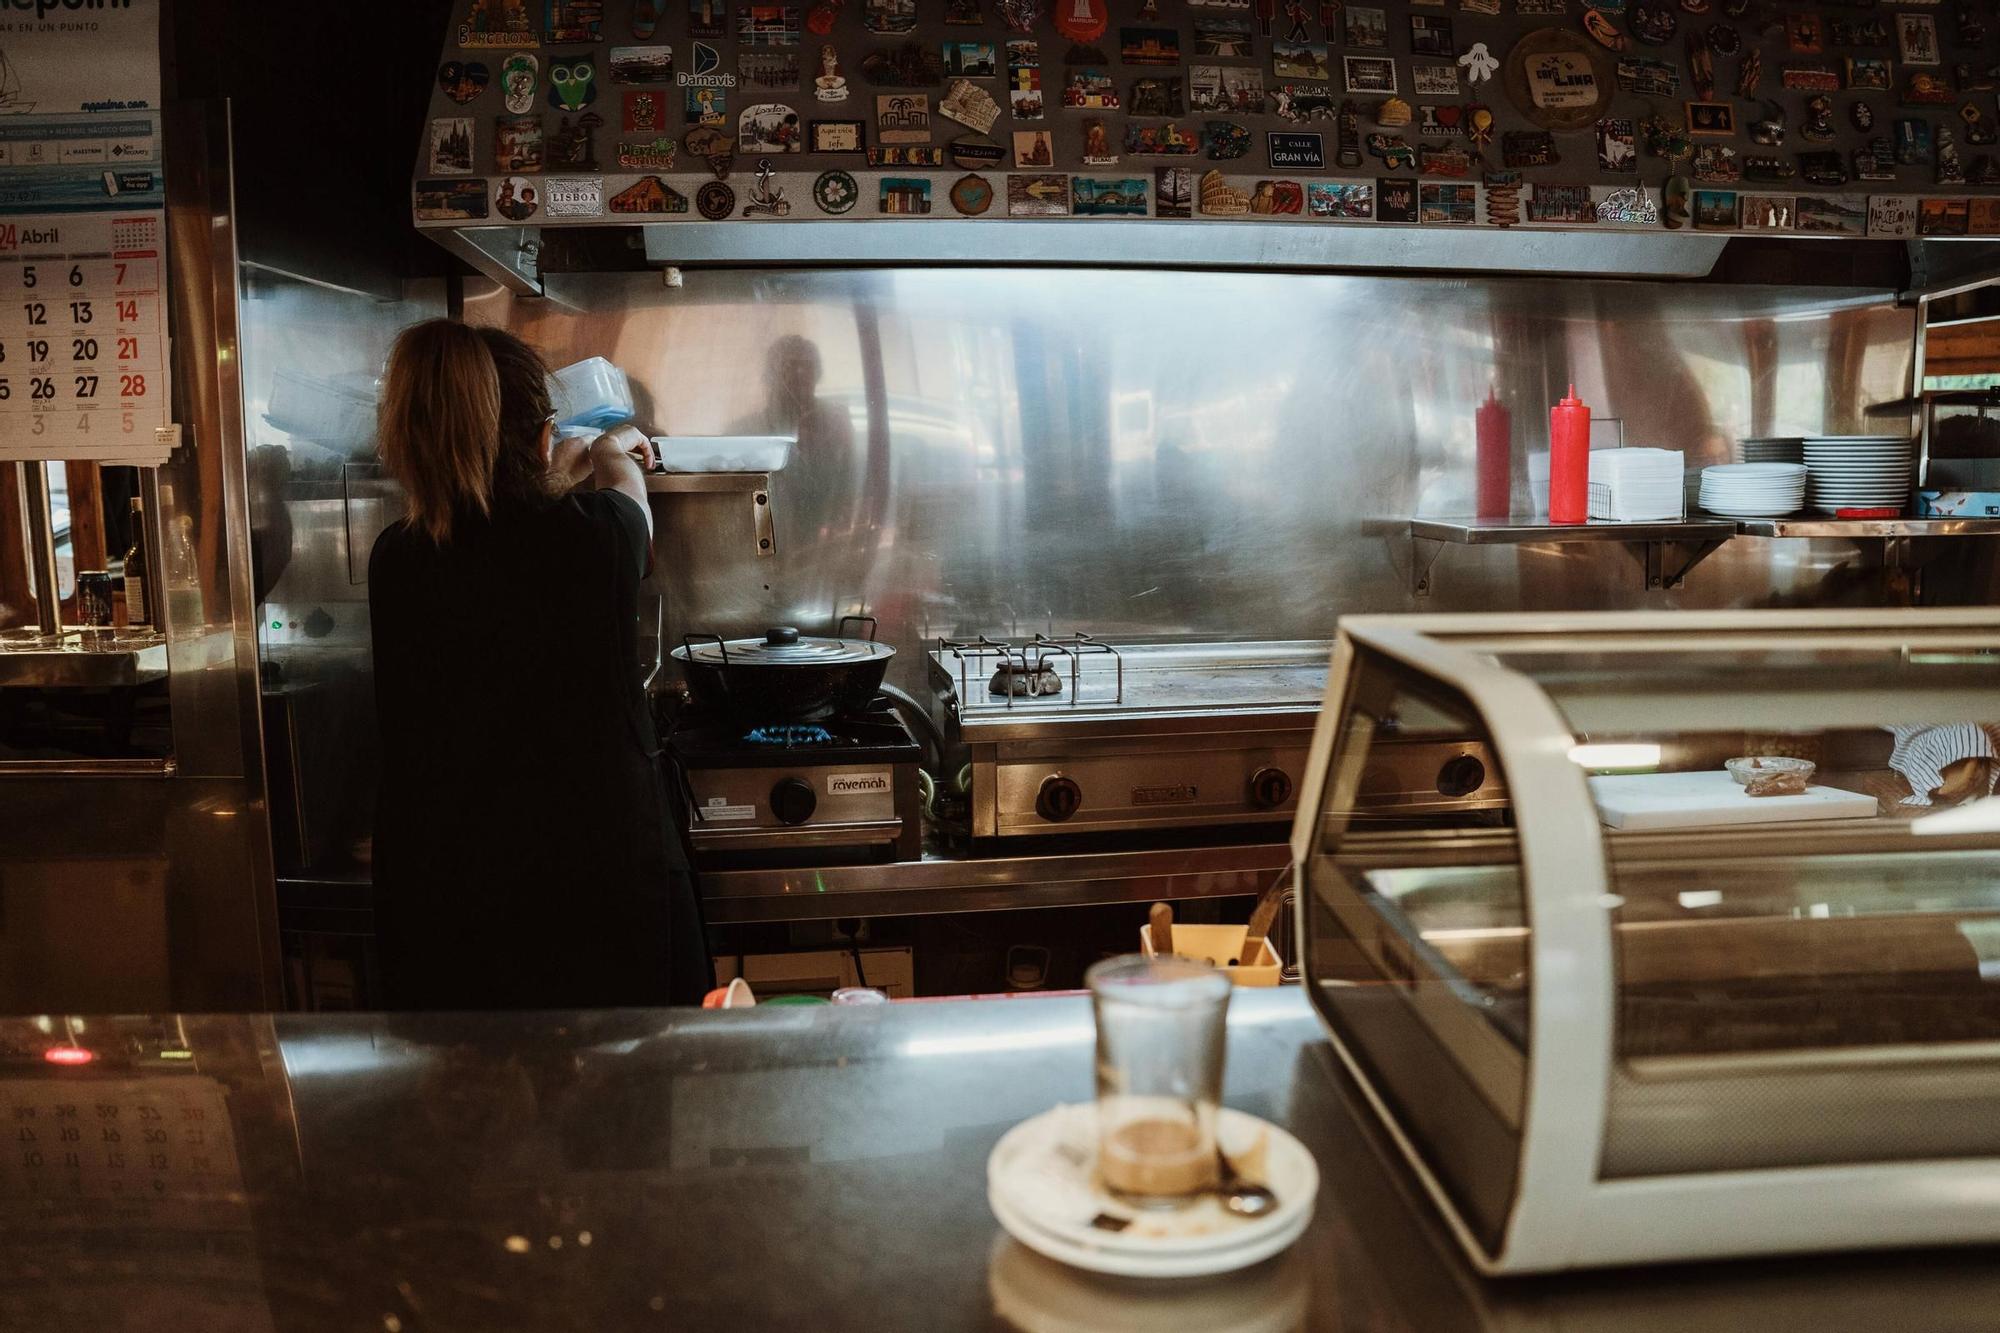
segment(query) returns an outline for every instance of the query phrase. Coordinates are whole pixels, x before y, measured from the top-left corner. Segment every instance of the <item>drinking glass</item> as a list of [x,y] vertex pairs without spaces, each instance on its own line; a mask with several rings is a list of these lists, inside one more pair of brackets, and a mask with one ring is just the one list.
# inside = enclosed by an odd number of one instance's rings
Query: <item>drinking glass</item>
[[1222,1088],[1226,1011],[1232,987],[1227,975],[1204,963],[1183,958],[1130,955],[1099,962],[1087,974],[1096,1023],[1096,1073],[1100,1174],[1111,1193],[1139,1205],[1176,1205],[1218,1184],[1215,1120]]

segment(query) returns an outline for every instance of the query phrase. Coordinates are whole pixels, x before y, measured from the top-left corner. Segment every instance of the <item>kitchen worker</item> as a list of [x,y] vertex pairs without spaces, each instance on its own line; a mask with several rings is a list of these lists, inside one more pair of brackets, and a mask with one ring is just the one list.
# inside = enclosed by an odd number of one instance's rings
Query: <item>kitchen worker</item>
[[382,773],[373,858],[384,972],[393,1006],[412,1009],[571,1008],[698,1003],[711,981],[694,887],[663,785],[656,734],[641,684],[636,640],[638,586],[651,561],[651,519],[640,458],[650,459],[650,442],[629,424],[594,439],[557,441],[546,367],[536,352],[509,334],[436,319],[405,329],[390,354],[379,409],[379,453],[408,496],[408,516],[381,533],[369,563],[369,590]]

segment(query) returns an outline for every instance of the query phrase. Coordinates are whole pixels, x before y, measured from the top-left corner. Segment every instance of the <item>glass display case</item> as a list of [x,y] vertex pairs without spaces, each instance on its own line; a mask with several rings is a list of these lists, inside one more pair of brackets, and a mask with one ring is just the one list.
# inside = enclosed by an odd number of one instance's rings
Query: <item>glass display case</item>
[[[1294,833],[1307,987],[1337,1047],[1475,1262],[1491,1273],[1804,1250],[2000,1241],[2000,743],[2000,610],[1869,610],[1353,618],[1342,622]],[[1431,804],[1392,820],[1365,799],[1363,776],[1381,750],[1417,741],[1476,748],[1499,770],[1504,809]]]

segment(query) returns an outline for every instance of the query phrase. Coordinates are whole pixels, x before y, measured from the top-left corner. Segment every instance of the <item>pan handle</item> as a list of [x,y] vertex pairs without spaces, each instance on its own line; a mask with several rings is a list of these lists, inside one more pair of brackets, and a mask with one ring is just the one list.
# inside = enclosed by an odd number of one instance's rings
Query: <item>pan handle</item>
[[693,647],[698,642],[713,642],[721,653],[722,664],[715,674],[723,696],[731,695],[728,673],[730,665],[725,641],[717,634],[683,634],[682,647],[686,654],[686,663],[692,678],[695,665]]
[[876,641],[879,630],[879,623],[876,617],[863,615],[848,615],[840,618],[836,625],[835,638],[844,637],[845,626],[850,622],[867,626],[867,639],[871,642]]

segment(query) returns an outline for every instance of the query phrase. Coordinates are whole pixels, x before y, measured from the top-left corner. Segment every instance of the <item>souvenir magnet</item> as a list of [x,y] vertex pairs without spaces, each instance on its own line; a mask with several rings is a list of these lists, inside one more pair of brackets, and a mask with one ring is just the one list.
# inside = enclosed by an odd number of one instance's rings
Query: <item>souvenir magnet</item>
[[1736,95],[1740,98],[1748,99],[1756,96],[1761,82],[1762,70],[1761,52],[1753,48],[1744,57],[1739,66],[1736,88]]
[[1762,183],[1782,183],[1796,178],[1798,173],[1795,163],[1773,156],[1750,155],[1742,159],[1741,170],[1745,180]]
[[703,87],[697,88],[683,88],[684,114],[690,126],[704,126],[723,128],[728,125],[727,96],[726,90]]
[[943,83],[943,63],[940,50],[912,40],[896,47],[873,51],[864,58],[861,64],[862,75],[872,87],[896,89],[936,87]]
[[1644,187],[1632,186],[1611,190],[1595,207],[1596,220],[1602,224],[1639,225],[1657,225],[1661,219],[1659,206]]
[[451,100],[462,105],[473,101],[485,90],[490,78],[489,68],[481,61],[447,61],[439,67],[439,85]]
[[1419,63],[1412,65],[1412,91],[1419,96],[1433,96],[1454,97],[1459,94],[1460,87],[1458,67],[1454,64],[1440,64]]
[[735,195],[731,187],[719,180],[703,184],[697,192],[695,201],[697,210],[703,218],[713,221],[729,218],[735,210]]
[[1242,158],[1247,155],[1251,141],[1251,133],[1247,128],[1232,122],[1212,120],[1205,123],[1206,156],[1211,160],[1233,160]]
[[1640,3],[1631,8],[1628,20],[1634,37],[1646,44],[1658,46],[1671,41],[1678,31],[1679,21],[1673,11],[1658,3]]
[[1786,16],[1785,25],[1788,49],[1797,54],[1819,54],[1823,49],[1823,38],[1818,15],[1802,11],[1794,11]]
[[1940,74],[1920,71],[1912,73],[1906,80],[1899,96],[1899,104],[1907,106],[1948,105],[1955,99],[1948,81]]
[[1761,146],[1772,147],[1781,146],[1785,141],[1787,131],[1783,118],[1783,109],[1777,103],[1766,100],[1762,104],[1763,112],[1759,118],[1750,122],[1747,128],[1747,133],[1752,142]]
[[803,150],[803,129],[798,113],[788,106],[775,103],[761,103],[746,107],[739,113],[736,151],[742,155],[769,153],[795,153]]
[[1121,99],[1115,83],[1110,76],[1096,68],[1073,69],[1067,77],[1062,94],[1062,106],[1072,109],[1115,110],[1121,106]]
[[414,216],[420,221],[462,221],[485,220],[489,217],[490,206],[484,179],[431,180],[421,178],[415,182],[413,193]]
[[1427,104],[1420,109],[1419,120],[1419,132],[1426,137],[1439,137],[1456,136],[1460,127],[1461,113],[1458,107]]
[[1450,18],[1412,13],[1408,18],[1410,37],[1410,49],[1413,55],[1438,57],[1455,56],[1457,51],[1452,34],[1452,24]]
[[1419,221],[1426,225],[1470,225],[1476,222],[1476,187],[1470,184],[1444,184],[1425,182],[1419,186]]
[[818,72],[813,81],[816,99],[822,102],[833,103],[845,101],[849,95],[849,88],[841,70],[838,52],[832,44],[826,44],[821,47],[818,64]]
[[1178,30],[1173,29],[1128,27],[1120,29],[1120,49],[1122,63],[1131,66],[1178,66],[1181,62]]
[[1154,178],[1155,218],[1191,218],[1195,193],[1194,173],[1189,167],[1160,167],[1155,169]]
[[1489,80],[1500,67],[1500,61],[1491,55],[1483,41],[1474,44],[1458,58],[1457,64],[1465,70],[1468,83],[1479,83]]
[[1351,170],[1359,167],[1362,162],[1359,131],[1359,116],[1352,101],[1342,101],[1337,116],[1337,143],[1336,164],[1343,168]]
[[931,137],[928,96],[922,94],[901,93],[876,96],[878,141],[885,143],[928,143]]
[[1382,161],[1385,168],[1393,170],[1416,166],[1416,152],[1402,137],[1379,134],[1369,134],[1365,141],[1368,153]]
[[1286,121],[1301,122],[1332,118],[1335,114],[1335,107],[1326,84],[1283,84],[1271,92],[1271,110]]
[[1730,103],[1690,101],[1684,104],[1688,136],[1693,137],[1734,137],[1737,131],[1734,105]]
[[1871,107],[1866,102],[1856,101],[1849,105],[1849,122],[1856,131],[1865,132],[1872,130],[1875,124],[1875,116]]
[[526,115],[534,109],[539,67],[537,56],[526,53],[516,53],[509,56],[502,65],[501,82],[504,106],[511,115]]
[[1377,104],[1372,117],[1375,123],[1386,128],[1400,128],[1411,124],[1413,117],[1413,110],[1409,103],[1399,98],[1390,97]]
[[993,203],[994,192],[990,182],[985,178],[976,174],[969,174],[953,184],[948,196],[954,208],[961,214],[967,216],[979,216],[987,212]]
[[1054,162],[1053,141],[1050,131],[1041,130],[1037,131],[1014,131],[1012,135],[1014,164],[1017,169],[1029,169],[1052,166]]
[[550,106],[560,111],[581,112],[592,105],[597,95],[595,68],[590,58],[556,60],[550,65],[547,101]]
[[546,0],[544,7],[544,41],[551,46],[596,42],[602,40],[603,0]]
[[1294,133],[1271,131],[1267,133],[1267,154],[1270,165],[1275,169],[1321,169],[1326,165],[1322,137],[1319,133]]
[[1249,212],[1250,198],[1248,193],[1229,185],[1219,169],[1210,169],[1201,177],[1198,189],[1199,209],[1204,216],[1243,216]]
[[941,44],[940,53],[945,75],[955,78],[982,79],[998,78],[999,74],[998,51],[993,43],[973,41],[948,41]]
[[545,142],[541,118],[537,115],[515,117],[496,117],[494,121],[494,167],[500,173],[534,172],[542,170],[545,154]]
[[815,35],[823,37],[831,33],[844,6],[844,0],[814,0],[807,10],[805,17],[805,28]]
[[1284,14],[1287,21],[1287,40],[1300,42],[1309,40],[1311,34],[1308,25],[1308,10],[1304,0],[1286,0],[1284,7]]
[[862,153],[866,147],[864,122],[857,120],[815,120],[809,127],[809,151],[815,153]]
[[1501,136],[1501,151],[1503,164],[1510,168],[1537,167],[1558,164],[1560,158],[1552,135],[1544,131],[1506,131]]
[[659,15],[657,0],[635,0],[630,23],[633,36],[640,41],[650,40],[656,29]]
[[1712,54],[1702,39],[1691,31],[1686,38],[1686,61],[1691,86],[1696,98],[1702,101],[1714,100],[1715,86]]
[[1636,171],[1638,167],[1635,126],[1632,120],[1625,118],[1608,118],[1597,121],[1597,154],[1600,171],[1626,173]]
[[1906,13],[1895,15],[1898,50],[1902,62],[1907,65],[1936,65],[1941,63],[1934,18],[1927,14]]
[[[1010,175],[1007,180],[1007,208],[1009,216],[1067,216],[1070,212],[1070,191],[1068,175],[1039,173]],[[1069,0],[1058,0],[1059,4]]]
[[1614,63],[1581,37],[1557,26],[1533,30],[1516,42],[1507,59],[1501,86],[1520,114],[1541,127],[1558,131],[1579,131],[1590,127],[1608,107],[1615,90]]
[[671,83],[673,76],[672,47],[664,45],[646,46],[616,46],[609,49],[607,64],[612,82],[625,84]]
[[473,5],[468,21],[457,26],[457,45],[462,48],[501,48],[534,47],[540,44],[540,37],[526,0],[488,0]]
[[971,136],[962,136],[952,141],[949,147],[950,155],[955,165],[973,171],[997,167],[1004,161],[1005,151],[1000,145],[990,139]]
[[1087,165],[1100,166],[1117,164],[1118,158],[1117,152],[1101,118],[1091,117],[1083,122],[1084,138],[1083,160]]
[[[1967,64],[1961,63],[1954,66],[1954,81],[1959,91],[1965,93],[1993,92],[2000,91],[2000,64],[1982,68]],[[1881,86],[1887,87],[1886,77]]]
[[1605,14],[1596,8],[1587,6],[1584,12],[1584,27],[1589,36],[1610,51],[1622,53],[1630,48],[1630,41]]
[[1592,202],[1592,192],[1589,186],[1573,185],[1554,185],[1538,183],[1534,186],[1529,206],[1529,217],[1532,222],[1589,225],[1599,220]]
[[1699,230],[1735,230],[1738,222],[1738,197],[1734,191],[1698,190],[1694,192],[1693,217],[1694,227]]
[[768,157],[758,161],[755,181],[748,194],[743,213],[744,218],[783,217],[790,214],[791,206],[775,179],[775,170]]
[[1324,43],[1281,43],[1274,44],[1272,62],[1273,76],[1280,79],[1323,81],[1331,78],[1331,60],[1329,46]]
[[944,21],[947,25],[960,26],[980,26],[985,23],[977,0],[947,0]]
[[1917,224],[1919,236],[1961,236],[1969,233],[1969,202],[1964,199],[1924,198],[1920,201]]
[[1374,187],[1372,183],[1310,181],[1307,185],[1307,209],[1311,217],[1366,221],[1374,218]]
[[1361,49],[1385,49],[1388,45],[1388,27],[1386,13],[1383,9],[1375,7],[1348,6],[1345,11],[1344,33],[1346,45]]
[[1520,220],[1519,198],[1522,187],[1522,177],[1519,171],[1488,171],[1483,175],[1486,221],[1488,225],[1503,228],[1517,225]]
[[539,191],[536,183],[522,176],[504,176],[495,183],[494,207],[501,217],[513,222],[525,221],[534,216],[539,205]]
[[557,128],[549,134],[547,142],[547,166],[551,169],[565,169],[579,171],[598,171],[595,131],[604,124],[603,118],[592,111],[576,116],[562,116],[558,118]]
[[603,179],[597,176],[571,177],[549,176],[542,180],[544,216],[551,218],[595,218],[604,216]]
[[1854,151],[1850,158],[1856,179],[1874,181],[1893,180],[1898,166],[1894,145],[1888,137],[1879,137],[1870,140],[1868,145]]
[[1260,216],[1285,216],[1302,214],[1304,209],[1304,189],[1298,182],[1286,180],[1259,180],[1251,192],[1250,213]]
[[1660,218],[1662,224],[1668,229],[1677,230],[1689,223],[1693,188],[1692,183],[1686,176],[1670,176],[1663,185]]
[[[1844,61],[1845,85],[1850,91],[1887,91],[1892,87],[1889,65],[1886,60],[1872,57],[1847,57]],[[1962,78],[1959,85],[1964,89],[1964,82]]]
[[429,128],[428,173],[434,176],[471,175],[474,170],[473,120],[469,117],[432,119]]
[[983,89],[966,79],[959,79],[950,88],[938,107],[939,113],[982,134],[989,132],[1001,113],[998,103]]
[[1800,136],[1809,142],[1820,143],[1830,142],[1836,136],[1832,119],[1834,107],[1831,99],[1823,94],[1816,94],[1806,100],[1804,107],[1805,122],[1800,127]]
[[1125,128],[1124,150],[1127,154],[1144,155],[1191,155],[1200,150],[1199,136],[1175,123],[1170,122],[1164,125],[1151,126],[1128,123]]
[[734,137],[713,126],[699,125],[686,132],[682,140],[683,146],[692,156],[703,159],[719,182],[727,178],[733,165],[735,142]]
[[942,167],[945,163],[945,151],[942,147],[914,145],[894,145],[890,146],[871,146],[866,153],[869,166],[925,167]]
[[1023,34],[1031,33],[1042,9],[1042,0],[997,0],[996,8],[1009,30]]
[[1417,185],[1413,180],[1379,179],[1376,183],[1376,220],[1380,222],[1401,223],[1414,223],[1418,220]]
[[864,0],[863,21],[868,31],[879,34],[895,34],[906,33],[914,29],[917,19],[917,0]]
[[1797,155],[1800,174],[1806,182],[1822,188],[1837,188],[1848,183],[1849,176],[1841,155],[1836,151],[1816,151],[1812,152],[1802,152]]
[[1107,0],[1053,0],[1052,13],[1054,25],[1062,35],[1077,43],[1093,42],[1103,35],[1108,25]]
[[1694,152],[1690,174],[1698,181],[1710,184],[1730,184],[1739,181],[1742,175],[1742,167],[1736,148],[1721,144],[1702,144]]
[[1707,14],[1711,8],[1711,0],[1679,0],[1679,6],[1686,13],[1697,15]]
[[1178,81],[1170,83],[1163,80],[1147,78],[1134,81],[1129,106],[1131,116],[1174,116],[1183,114],[1183,89]]
[[[1985,186],[2000,185],[2000,166],[1991,154],[1977,154],[1967,172],[1967,182],[1974,185]],[[1995,217],[1996,212],[2000,212],[2000,200],[1984,199],[1974,201],[1974,209],[1982,209],[1994,223],[1980,227],[1980,234],[1992,234],[2000,222],[2000,217]]]
[[1966,179],[1954,133],[1948,125],[1941,125],[1936,129],[1935,144],[1935,183],[1942,185],[1964,184]]
[[1472,162],[1470,155],[1460,148],[1445,148],[1422,144],[1419,149],[1419,170],[1422,175],[1455,178],[1467,176],[1471,172]]
[[1964,127],[1966,142],[1977,146],[1990,145],[1996,141],[1995,121],[1970,101],[1960,105],[1959,115]]
[[1783,66],[1780,79],[1781,87],[1789,90],[1800,91],[1833,92],[1841,87],[1841,75],[1832,66],[1822,63],[1788,63]]
[[1960,0],[1955,12],[1956,40],[1955,44],[1961,47],[1979,47],[1984,44],[1987,36],[1986,21],[1974,7],[1970,0]]
[[1741,32],[1729,24],[1717,22],[1710,25],[1703,33],[1703,38],[1709,50],[1715,55],[1726,57],[1732,57],[1740,53],[1742,42]]
[[727,36],[728,0],[688,0],[690,36],[711,38]]

